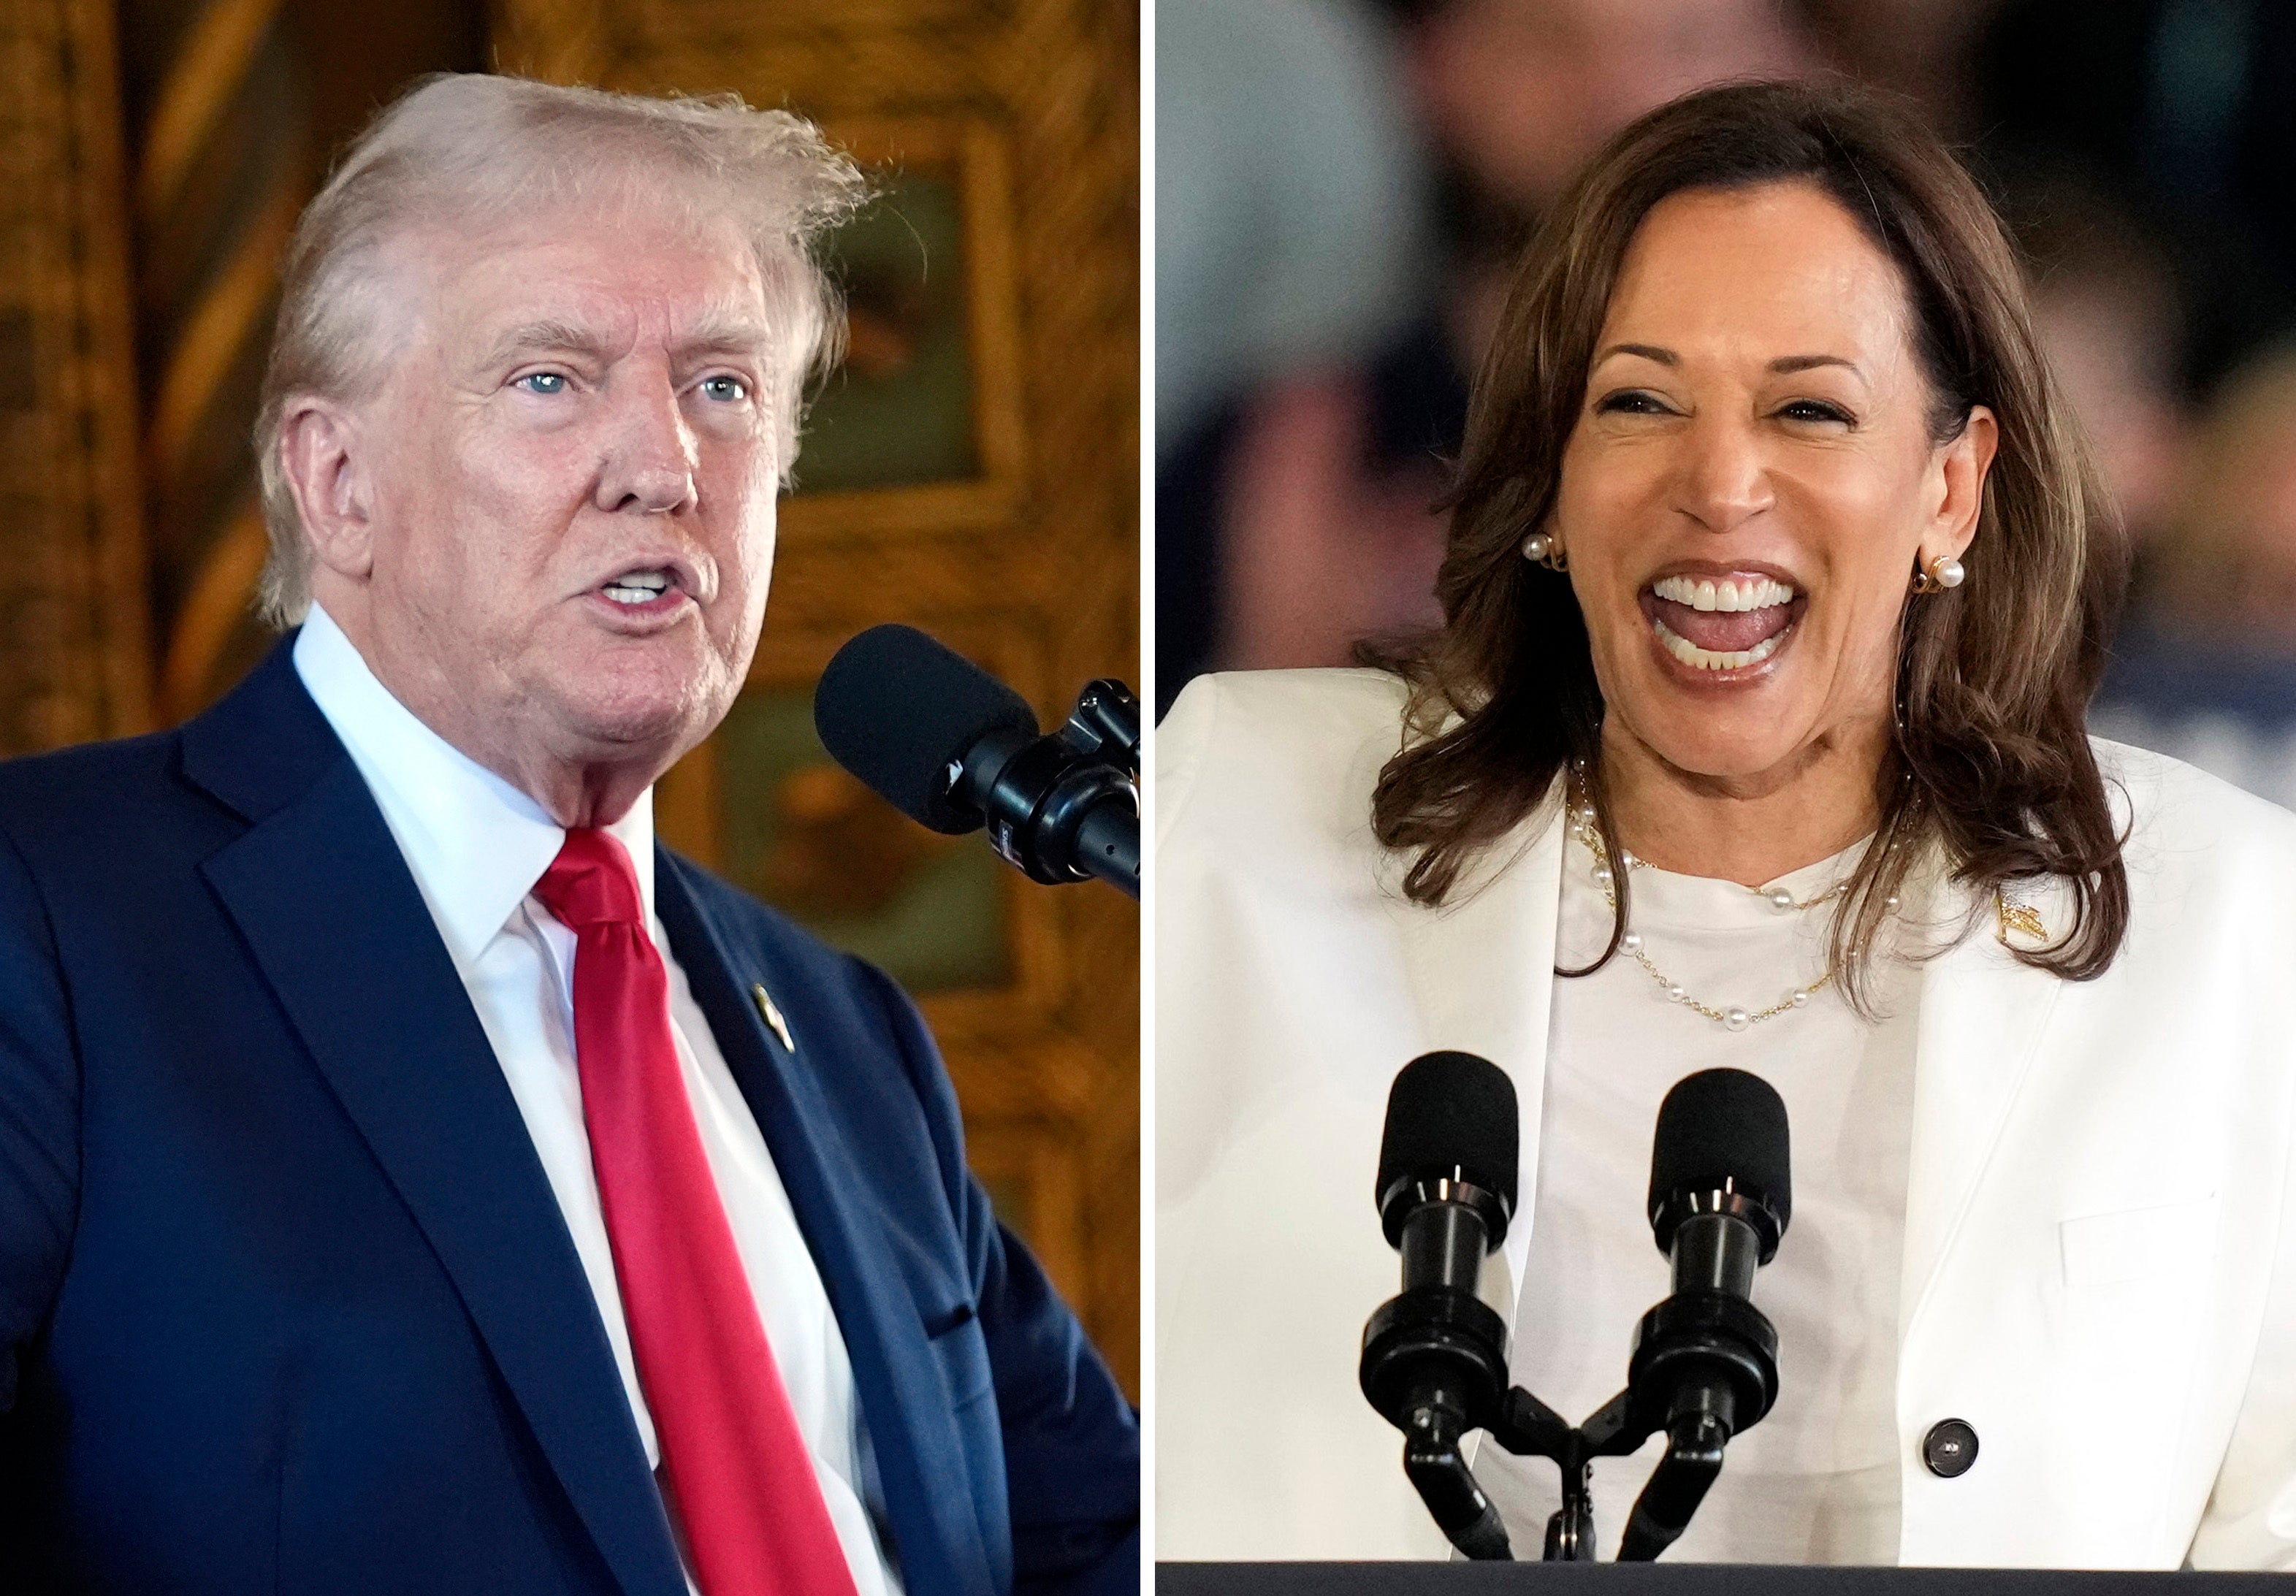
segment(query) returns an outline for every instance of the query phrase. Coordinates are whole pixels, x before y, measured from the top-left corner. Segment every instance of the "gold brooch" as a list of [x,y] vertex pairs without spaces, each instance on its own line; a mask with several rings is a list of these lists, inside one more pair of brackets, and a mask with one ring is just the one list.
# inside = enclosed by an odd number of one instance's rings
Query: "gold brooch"
[[2011,945],[2010,936],[2013,931],[2044,942],[2047,941],[2047,932],[2037,907],[2015,902],[1997,888],[1996,897],[1999,939],[2005,947]]
[[796,1049],[784,1018],[762,985],[752,983],[751,993],[761,1016],[786,1051],[793,1056]]

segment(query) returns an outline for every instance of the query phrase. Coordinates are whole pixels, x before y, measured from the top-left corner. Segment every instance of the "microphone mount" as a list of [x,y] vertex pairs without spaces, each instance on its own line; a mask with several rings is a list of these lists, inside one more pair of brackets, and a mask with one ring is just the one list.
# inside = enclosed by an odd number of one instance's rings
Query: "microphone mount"
[[1646,1211],[1658,1248],[1669,1257],[1672,1291],[1642,1317],[1633,1338],[1627,1387],[1577,1427],[1524,1389],[1505,1386],[1505,1324],[1475,1293],[1480,1260],[1503,1240],[1514,1189],[1493,1199],[1466,1168],[1513,1168],[1515,1142],[1451,1158],[1435,1151],[1484,1122],[1513,1124],[1513,1085],[1492,1066],[1470,1055],[1439,1052],[1406,1065],[1392,1092],[1376,1193],[1385,1235],[1404,1254],[1403,1291],[1375,1312],[1366,1327],[1358,1379],[1374,1407],[1406,1433],[1405,1470],[1446,1535],[1472,1559],[1505,1560],[1513,1555],[1500,1517],[1473,1478],[1461,1444],[1477,1428],[1510,1453],[1549,1458],[1562,1469],[1562,1504],[1546,1529],[1546,1560],[1593,1561],[1596,1552],[1590,1478],[1595,1458],[1634,1454],[1653,1434],[1666,1436],[1666,1450],[1636,1500],[1621,1539],[1620,1560],[1654,1559],[1682,1534],[1722,1467],[1727,1441],[1767,1415],[1778,1394],[1776,1330],[1750,1300],[1756,1271],[1773,1258],[1791,1215],[1790,1136],[1784,1101],[1760,1077],[1728,1068],[1699,1071],[1676,1083],[1660,1106]]
[[980,811],[990,845],[1005,860],[1041,884],[1059,885],[1098,877],[1138,897],[1140,727],[1137,699],[1119,681],[1099,679],[1086,683],[1069,718],[1052,733],[1038,736],[1012,725],[990,732],[947,768],[947,790],[959,804]]
[[[1505,1328],[1497,1313],[1459,1286],[1424,1286],[1405,1291],[1379,1308],[1366,1326],[1359,1377],[1366,1398],[1405,1433],[1405,1471],[1446,1536],[1471,1559],[1507,1560],[1514,1555],[1498,1515],[1464,1460],[1464,1436],[1480,1428],[1510,1453],[1551,1459],[1561,1471],[1562,1502],[1546,1529],[1545,1561],[1594,1561],[1597,1554],[1590,1477],[1595,1458],[1634,1454],[1655,1434],[1666,1436],[1666,1451],[1638,1496],[1620,1540],[1620,1561],[1652,1560],[1680,1537],[1721,1469],[1728,1439],[1767,1415],[1777,1395],[1776,1331],[1748,1298],[1755,1268],[1775,1253],[1780,1225],[1765,1207],[1731,1190],[1680,1194],[1661,1231],[1674,1245],[1674,1291],[1644,1314],[1635,1333],[1627,1387],[1577,1427],[1527,1390],[1505,1385]],[[1451,1185],[1452,1203],[1415,1202],[1400,1190],[1382,1205],[1394,1242],[1409,1247],[1420,1214],[1437,1214],[1451,1227],[1473,1230],[1469,1189]],[[1421,1243],[1480,1248],[1480,1235]]]
[[1471,1559],[1504,1560],[1512,1555],[1499,1514],[1476,1483],[1461,1448],[1466,1435],[1497,1424],[1505,1385],[1504,1320],[1469,1289],[1494,1236],[1503,1236],[1509,1218],[1504,1198],[1455,1168],[1447,1176],[1398,1178],[1381,1195],[1382,1225],[1389,1240],[1403,1256],[1406,1281],[1417,1281],[1376,1311],[1366,1326],[1358,1382],[1371,1405],[1406,1433],[1404,1469],[1440,1527]]

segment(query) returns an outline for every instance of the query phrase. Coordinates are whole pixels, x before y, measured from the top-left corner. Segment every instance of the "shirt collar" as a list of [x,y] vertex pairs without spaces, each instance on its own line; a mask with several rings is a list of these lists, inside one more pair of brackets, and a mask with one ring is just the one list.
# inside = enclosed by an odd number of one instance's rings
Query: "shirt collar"
[[[338,625],[315,604],[304,621],[291,656],[299,677],[349,753],[373,794],[459,968],[467,969],[515,913],[562,847],[566,834],[530,797],[455,748],[392,696]],[[606,828],[629,852],[650,923],[655,901],[650,787],[622,818]]]

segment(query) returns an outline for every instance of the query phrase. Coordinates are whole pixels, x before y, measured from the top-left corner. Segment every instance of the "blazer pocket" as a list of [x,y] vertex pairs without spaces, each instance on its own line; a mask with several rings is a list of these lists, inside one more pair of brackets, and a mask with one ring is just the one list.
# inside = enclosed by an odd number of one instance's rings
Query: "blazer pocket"
[[972,1304],[965,1301],[952,1309],[923,1316],[923,1325],[929,1344],[935,1355],[952,1409],[962,1409],[988,1395],[993,1390],[994,1379],[984,1335]]
[[2194,1271],[2214,1254],[2217,1196],[2213,1192],[2197,1199],[2077,1216],[2061,1222],[2061,1249],[2065,1284],[2070,1288],[2106,1286]]

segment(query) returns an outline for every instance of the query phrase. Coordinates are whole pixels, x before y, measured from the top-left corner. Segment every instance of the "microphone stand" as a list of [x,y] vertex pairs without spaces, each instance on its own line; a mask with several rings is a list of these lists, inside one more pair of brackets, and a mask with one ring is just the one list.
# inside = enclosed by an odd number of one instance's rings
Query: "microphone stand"
[[1379,1307],[1365,1324],[1358,1383],[1371,1406],[1405,1433],[1405,1471],[1447,1539],[1472,1559],[1513,1559],[1501,1516],[1474,1479],[1461,1445],[1471,1431],[1484,1428],[1508,1453],[1552,1459],[1562,1473],[1561,1505],[1549,1522],[1543,1555],[1549,1561],[1595,1561],[1597,1549],[1590,1486],[1594,1459],[1634,1454],[1653,1434],[1666,1436],[1666,1449],[1636,1502],[1622,1535],[1620,1560],[1652,1560],[1680,1537],[1722,1468],[1727,1442],[1767,1414],[1778,1395],[1777,1332],[1751,1299],[1756,1272],[1774,1256],[1791,1212],[1786,1114],[1773,1088],[1740,1070],[1702,1071],[1677,1084],[1660,1108],[1649,1212],[1654,1240],[1669,1259],[1672,1291],[1643,1316],[1635,1331],[1626,1387],[1576,1427],[1525,1389],[1506,1385],[1506,1325],[1475,1293],[1481,1262],[1504,1237],[1512,1205],[1454,1171],[1392,1181],[1390,1146],[1406,1078],[1441,1058],[1496,1068],[1462,1055],[1429,1055],[1399,1075],[1382,1154],[1380,1209],[1388,1240],[1403,1254],[1405,1290]]
[[[1667,1449],[1635,1503],[1620,1541],[1620,1561],[1653,1560],[1682,1535],[1722,1467],[1727,1440],[1767,1414],[1777,1390],[1775,1330],[1747,1298],[1703,1290],[1677,1294],[1652,1307],[1637,1328],[1627,1387],[1576,1428],[1521,1386],[1498,1390],[1505,1332],[1492,1310],[1460,1291],[1433,1289],[1406,1293],[1384,1305],[1367,1326],[1362,1379],[1367,1396],[1406,1431],[1404,1469],[1434,1519],[1457,1548],[1473,1560],[1509,1560],[1514,1555],[1496,1510],[1474,1478],[1461,1447],[1467,1433],[1480,1427],[1512,1454],[1550,1458],[1561,1471],[1562,1503],[1548,1523],[1543,1554],[1545,1561],[1595,1561],[1596,1541],[1591,1496],[1591,1463],[1598,1457],[1631,1455],[1656,1433],[1667,1436]],[[1441,1378],[1411,1378],[1438,1367]]]
[[[1501,1421],[1490,1428],[1493,1440],[1512,1453],[1546,1457],[1559,1465],[1562,1501],[1546,1526],[1543,1560],[1594,1562],[1597,1553],[1591,1492],[1592,1462],[1597,1457],[1630,1455],[1663,1427],[1639,1415],[1633,1388],[1621,1391],[1581,1425],[1573,1428],[1529,1391],[1516,1386],[1506,1392]],[[1668,1429],[1669,1446],[1638,1497],[1623,1535],[1619,1561],[1653,1560],[1683,1533],[1722,1466],[1726,1431],[1689,1419]]]

